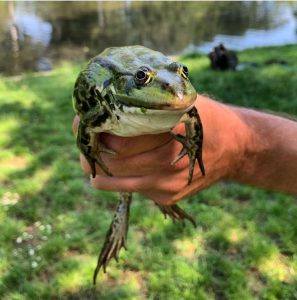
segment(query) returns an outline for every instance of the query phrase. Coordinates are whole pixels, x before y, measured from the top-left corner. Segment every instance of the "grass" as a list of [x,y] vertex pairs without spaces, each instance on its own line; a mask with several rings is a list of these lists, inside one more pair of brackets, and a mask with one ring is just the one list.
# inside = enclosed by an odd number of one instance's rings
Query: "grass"
[[[27,74],[17,79],[0,77],[0,299],[16,299],[157,299],[297,299],[297,205],[295,197],[232,183],[221,182],[181,203],[197,220],[198,228],[173,224],[162,216],[152,203],[138,196],[132,205],[129,238],[129,252],[121,252],[119,264],[112,262],[106,275],[100,273],[96,289],[92,285],[92,273],[116,203],[116,194],[98,191],[91,189],[79,166],[78,155],[71,129],[73,114],[71,106],[71,92],[75,78],[81,66],[65,63],[46,76]],[[280,56],[289,62],[289,66],[277,65],[265,65],[236,72],[216,72],[209,70],[207,57],[184,57],[182,61],[189,66],[193,82],[199,92],[207,94],[221,101],[256,108],[297,115],[297,46],[285,46],[250,50],[239,53],[239,60],[263,62]]]

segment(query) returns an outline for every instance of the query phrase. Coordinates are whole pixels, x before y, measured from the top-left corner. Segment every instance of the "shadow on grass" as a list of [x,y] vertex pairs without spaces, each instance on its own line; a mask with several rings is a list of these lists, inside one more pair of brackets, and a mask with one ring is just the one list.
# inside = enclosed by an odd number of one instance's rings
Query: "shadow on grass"
[[[129,237],[129,252],[122,252],[119,265],[111,264],[107,275],[101,275],[95,291],[90,283],[97,256],[113,213],[110,207],[117,202],[115,195],[92,190],[84,179],[78,163],[78,153],[71,130],[73,114],[70,101],[72,88],[78,68],[66,67],[46,77],[29,76],[17,82],[5,80],[3,91],[0,96],[0,120],[16,119],[17,123],[11,128],[4,128],[6,133],[2,147],[13,157],[25,157],[26,163],[21,167],[14,166],[4,170],[2,196],[19,195],[20,199],[13,205],[1,206],[1,213],[4,217],[0,224],[1,233],[1,253],[6,258],[0,268],[4,270],[0,283],[0,297],[7,300],[22,294],[27,299],[219,299],[257,298],[268,299],[293,299],[297,294],[295,273],[297,234],[296,230],[297,208],[295,198],[229,183],[220,183],[192,197],[180,205],[194,216],[198,224],[197,230],[189,224],[184,225],[167,222],[154,206],[138,197],[131,210],[131,227]],[[218,73],[196,67],[192,60],[193,82],[200,91],[214,95],[219,99],[241,105],[246,105],[296,114],[296,75],[274,67],[235,73]]]

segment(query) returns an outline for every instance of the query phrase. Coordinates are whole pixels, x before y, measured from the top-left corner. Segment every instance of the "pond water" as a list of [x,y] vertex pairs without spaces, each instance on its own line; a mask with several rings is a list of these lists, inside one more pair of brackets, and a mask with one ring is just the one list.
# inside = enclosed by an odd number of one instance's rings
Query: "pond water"
[[113,2],[21,2],[0,2],[0,73],[9,74],[15,74],[29,70],[49,70],[60,60],[84,61],[100,52],[106,47],[139,44],[158,50],[170,55],[195,51],[209,52],[218,43],[223,42],[227,48],[242,49],[261,46],[291,44],[297,42],[296,27],[296,16],[297,6],[296,2],[248,2],[135,2],[131,1]]

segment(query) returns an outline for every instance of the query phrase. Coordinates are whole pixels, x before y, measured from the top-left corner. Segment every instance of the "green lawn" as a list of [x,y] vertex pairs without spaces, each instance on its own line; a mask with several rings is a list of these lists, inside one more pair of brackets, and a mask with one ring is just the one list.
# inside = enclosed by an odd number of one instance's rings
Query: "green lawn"
[[[20,299],[154,299],[158,300],[201,299],[297,299],[297,202],[295,197],[232,183],[221,182],[181,203],[182,207],[191,212],[199,226],[195,229],[189,224],[183,226],[164,219],[152,202],[136,196],[132,206],[128,242],[129,252],[121,252],[119,264],[112,262],[106,274],[99,273],[97,288],[92,287],[92,277],[98,254],[111,219],[116,201],[116,194],[92,190],[81,170],[78,161],[78,152],[71,130],[73,114],[71,103],[71,92],[75,78],[81,66],[65,63],[47,75],[28,74],[18,79],[0,78],[0,299]],[[208,69],[208,58],[201,56],[183,58],[190,69],[193,82],[199,92],[205,93],[222,101],[250,107],[297,115],[297,45],[249,50],[239,54],[240,61],[254,61],[262,63],[269,59],[280,57],[288,61],[289,65],[271,64],[236,72],[217,73]]]

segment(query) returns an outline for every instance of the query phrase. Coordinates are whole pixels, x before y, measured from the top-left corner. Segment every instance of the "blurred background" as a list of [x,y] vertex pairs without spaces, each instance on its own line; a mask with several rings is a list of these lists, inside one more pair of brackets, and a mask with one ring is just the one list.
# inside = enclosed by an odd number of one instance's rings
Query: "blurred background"
[[173,5],[169,2],[135,2],[131,1],[115,2],[40,2],[20,1],[18,2],[0,3],[0,72],[7,74],[19,73],[28,70],[50,70],[58,60],[68,59],[75,62],[82,61],[99,53],[107,47],[140,44],[173,55],[197,51],[208,53],[211,48],[219,43],[225,43],[230,48],[237,50],[261,46],[282,45],[296,42],[296,19],[295,15],[297,8],[296,2],[279,2],[275,1],[259,2],[242,1],[238,2],[177,2]]
[[[72,89],[78,73],[90,58],[107,47],[140,44],[171,55],[188,66],[191,81],[199,93],[205,94],[219,101],[293,117],[297,117],[297,50],[296,19],[297,3],[272,1],[206,2],[46,2],[0,2],[0,300],[58,299],[155,300],[206,300],[297,299],[297,197],[225,181],[221,181],[209,188],[180,202],[180,206],[193,216],[198,226],[194,228],[189,224],[175,224],[165,219],[152,202],[135,194],[131,209],[127,251],[121,251],[119,263],[111,262],[106,274],[99,273],[96,287],[91,286],[93,271],[117,202],[116,193],[98,191],[91,188],[79,165],[79,154],[71,128],[74,115],[71,102]],[[240,63],[223,72],[218,68],[212,68],[207,54],[220,43],[237,52],[223,52],[231,63]],[[215,57],[221,55],[213,51]]]

